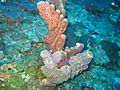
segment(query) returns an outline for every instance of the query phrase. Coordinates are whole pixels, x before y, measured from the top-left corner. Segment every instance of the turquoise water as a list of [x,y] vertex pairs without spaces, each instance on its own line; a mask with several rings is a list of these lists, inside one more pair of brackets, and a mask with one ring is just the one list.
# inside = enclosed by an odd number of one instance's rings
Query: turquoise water
[[77,43],[83,43],[84,47],[82,51],[89,50],[93,53],[93,58],[89,65],[88,69],[76,75],[75,77],[55,86],[41,86],[39,81],[45,77],[42,72],[40,67],[44,64],[40,56],[41,51],[49,48],[46,45],[43,40],[48,33],[48,29],[44,21],[38,13],[37,4],[40,0],[1,0],[0,5],[0,90],[120,90],[120,0],[67,0],[66,4],[64,4],[64,8],[66,12],[65,17],[67,19],[68,23],[66,30],[64,33],[66,36],[66,40],[63,48],[68,47],[73,47]]

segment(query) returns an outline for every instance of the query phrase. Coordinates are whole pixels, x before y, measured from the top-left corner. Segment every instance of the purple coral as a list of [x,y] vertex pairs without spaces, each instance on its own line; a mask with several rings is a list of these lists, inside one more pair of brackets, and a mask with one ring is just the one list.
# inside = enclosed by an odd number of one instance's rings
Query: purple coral
[[58,63],[60,63],[63,58],[62,54],[63,55],[67,52],[63,51],[58,51],[52,54],[50,51],[45,50],[41,52],[41,56],[44,63],[44,66],[41,67],[41,69],[43,73],[46,77],[46,78],[41,81],[41,85],[50,86],[56,85],[62,83],[63,81],[67,81],[70,78],[72,78],[79,73],[79,72],[84,70],[88,68],[88,64],[92,61],[91,60],[93,57],[92,53],[89,51],[88,50],[82,53],[79,53],[74,56],[72,56],[68,58],[66,56],[66,62],[68,62],[64,64],[60,67],[58,67]]

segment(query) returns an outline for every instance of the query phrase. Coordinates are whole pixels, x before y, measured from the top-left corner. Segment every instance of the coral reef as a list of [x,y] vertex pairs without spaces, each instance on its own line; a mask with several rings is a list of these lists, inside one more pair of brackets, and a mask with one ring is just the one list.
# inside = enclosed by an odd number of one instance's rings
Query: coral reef
[[[42,19],[39,15],[36,5],[40,0],[12,0],[12,4],[10,0],[6,0],[6,2],[1,2],[0,5],[0,90],[87,90],[119,90],[120,88],[120,32],[120,8],[116,7],[119,3],[116,3],[118,0],[104,0],[67,0],[67,2],[64,6],[66,14],[65,15],[69,24],[65,32],[66,38],[65,44],[63,48],[64,52],[67,49],[71,52],[69,49],[73,49],[69,47],[74,47],[77,42],[83,43],[84,47],[83,51],[87,49],[91,50],[94,56],[94,57],[88,69],[77,75],[72,79],[70,79],[56,86],[40,86],[40,80],[45,79],[45,77],[42,72],[40,67],[45,65],[40,57],[40,53],[47,48],[45,43],[39,43],[44,40],[44,36],[47,35],[48,31],[46,26]],[[67,65],[66,60],[70,61],[68,55],[64,54],[60,63],[57,63],[57,68],[61,68],[62,66]],[[93,11],[88,10],[86,6],[87,4],[91,4],[91,1],[94,8],[105,11],[99,14],[99,12],[92,13]],[[115,6],[111,6],[112,2],[115,1]],[[80,53],[75,50],[76,54]],[[77,54],[73,55],[74,56]]]
[[46,77],[45,79],[41,80],[41,85],[49,86],[53,86],[62,83],[63,81],[67,81],[70,78],[72,78],[79,73],[79,72],[84,70],[88,68],[88,64],[89,64],[93,56],[92,55],[90,51],[82,52],[84,53],[79,53],[82,49],[84,45],[79,43],[77,43],[75,47],[67,48],[63,51],[62,50],[65,40],[65,35],[63,34],[61,34],[65,31],[67,24],[66,18],[65,20],[64,17],[60,15],[60,11],[59,10],[53,11],[55,10],[53,5],[49,5],[48,2],[40,2],[39,4],[38,2],[38,7],[39,13],[41,16],[45,21],[48,27],[48,35],[46,36],[45,37],[44,41],[49,44],[49,49],[52,50],[53,54],[49,51],[45,50],[41,52],[41,56],[43,61],[45,65],[41,67],[41,69],[43,73]]
[[[71,58],[66,58],[67,60],[63,62],[60,61],[64,58],[62,56],[66,53],[63,51],[58,51],[52,54],[50,51],[45,50],[41,52],[41,56],[43,61],[45,65],[42,66],[41,69],[43,73],[43,74],[47,77],[41,80],[41,85],[48,86],[52,86],[62,83],[63,81],[67,81],[70,78],[72,78],[80,72],[87,69],[88,68],[88,64],[92,61],[91,60],[93,57],[92,53],[90,51],[86,51],[82,53],[79,53],[74,56],[69,57]],[[58,66],[58,63],[60,63],[60,62],[64,64],[59,68]]]
[[84,45],[79,43],[76,43],[76,45],[77,46],[69,48],[67,46],[64,51],[63,48],[63,46],[65,42],[66,36],[63,34],[67,26],[67,20],[66,18],[65,20],[63,15],[60,15],[60,10],[56,10],[55,12],[55,8],[53,4],[49,5],[49,2],[44,2],[42,1],[37,4],[37,5],[40,16],[43,18],[47,25],[48,29],[48,35],[44,37],[44,42],[47,43],[50,50],[51,51],[43,50],[40,55],[45,65],[44,64],[41,68],[41,70],[46,77],[45,79],[41,80],[41,85],[46,86],[53,86],[62,83],[63,81],[67,81],[70,78],[72,78],[79,73],[79,72],[84,70],[88,68],[88,65],[93,57],[92,53],[90,51],[86,51],[82,53],[78,53],[83,49]]

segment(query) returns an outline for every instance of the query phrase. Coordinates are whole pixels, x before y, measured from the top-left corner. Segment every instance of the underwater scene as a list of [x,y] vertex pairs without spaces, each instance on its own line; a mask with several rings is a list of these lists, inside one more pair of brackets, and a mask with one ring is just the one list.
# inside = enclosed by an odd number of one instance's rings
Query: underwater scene
[[120,0],[0,0],[0,90],[120,90]]

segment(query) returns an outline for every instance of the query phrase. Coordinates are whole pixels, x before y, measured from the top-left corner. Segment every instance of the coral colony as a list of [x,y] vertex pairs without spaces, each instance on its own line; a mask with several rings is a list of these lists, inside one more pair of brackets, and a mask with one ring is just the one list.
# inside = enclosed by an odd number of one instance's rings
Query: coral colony
[[44,38],[44,42],[47,44],[48,44],[49,51],[47,50],[43,50],[40,55],[44,63],[44,65],[40,67],[42,72],[45,76],[45,78],[41,80],[40,84],[43,86],[54,86],[68,80],[70,78],[72,78],[80,72],[88,68],[88,65],[93,57],[92,53],[88,50],[81,53],[80,53],[84,46],[84,45],[80,43],[76,43],[76,46],[70,48],[66,47],[63,51],[63,47],[66,39],[66,36],[63,34],[68,24],[67,19],[64,18],[64,14],[66,14],[62,12],[65,11],[63,6],[63,2],[65,3],[65,0],[62,1],[58,0],[53,0],[49,1],[50,0],[46,1],[42,1],[37,4],[38,10],[41,17],[42,17],[46,24],[48,28],[48,36],[47,34]]

